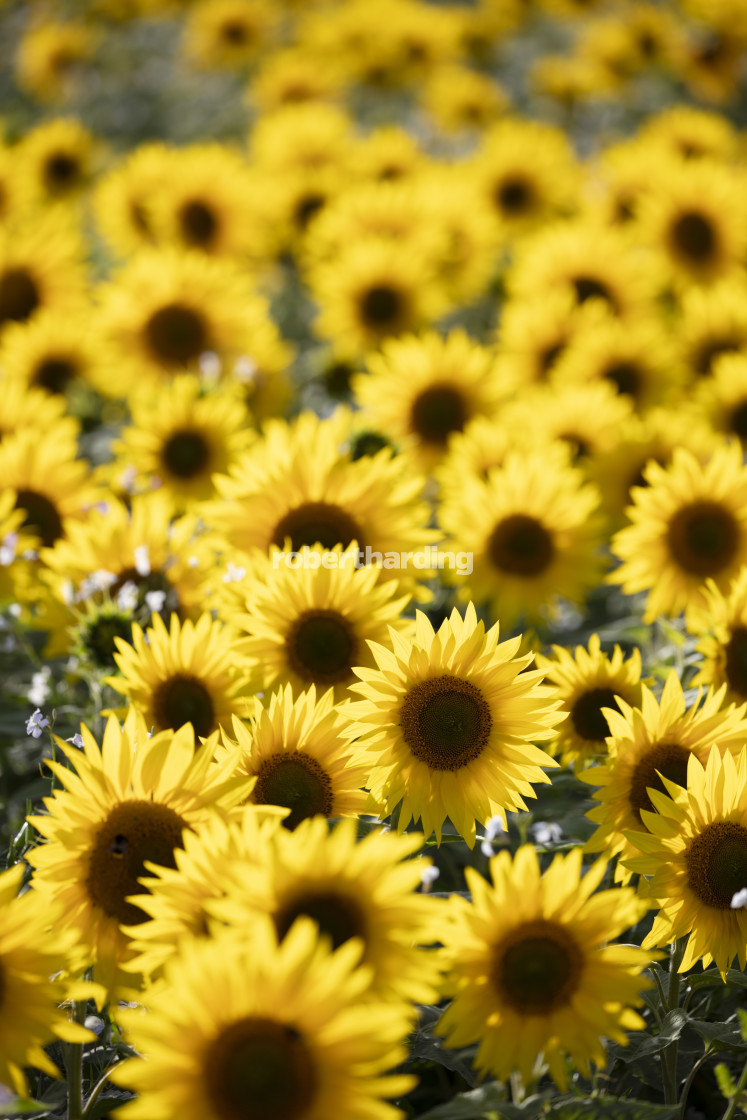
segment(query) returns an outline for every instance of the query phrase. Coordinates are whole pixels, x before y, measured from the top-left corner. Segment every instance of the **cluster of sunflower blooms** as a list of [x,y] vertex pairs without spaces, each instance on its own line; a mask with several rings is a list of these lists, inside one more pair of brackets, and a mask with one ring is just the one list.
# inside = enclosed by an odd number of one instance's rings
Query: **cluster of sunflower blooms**
[[[0,878],[0,1082],[24,1097],[29,1066],[55,1077],[48,1044],[62,1040],[72,1081],[81,1046],[95,1038],[76,1013],[91,999],[108,1011],[137,1052],[103,1077],[134,1092],[121,1115],[149,1120],[393,1119],[415,1079],[402,1069],[420,1006],[447,1003],[435,1029],[447,1048],[475,1046],[479,1074],[531,1085],[546,1071],[559,1087],[605,1063],[605,1044],[643,1027],[644,971],[669,943],[687,941],[678,968],[747,966],[747,144],[726,113],[741,87],[747,3],[603,4],[574,0],[459,3],[259,0],[93,0],[68,7],[12,3],[18,97],[44,105],[44,115],[0,146],[0,580],[4,634],[35,649],[86,702],[90,717],[70,739],[52,739],[52,792],[28,819],[37,840]],[[100,82],[122,35],[171,27],[175,68],[236,77],[246,133],[225,144],[205,135],[178,146],[156,137],[119,152],[83,122],[87,84]],[[637,649],[604,651],[597,632],[574,650],[552,640],[577,625],[594,596],[610,611],[642,608],[645,625],[669,616],[690,634],[700,691],[691,706],[674,671],[656,695]],[[561,767],[594,789],[593,836],[544,866],[531,843],[493,855],[492,843]],[[541,121],[495,73],[522,38],[550,24],[568,39],[567,54],[534,59],[521,80],[550,107]],[[474,852],[479,832],[491,879],[466,867],[467,894],[431,892],[437,869],[421,849],[458,836]],[[579,155],[572,132],[596,104],[628,103],[638,124]],[[697,97],[647,114],[641,88]],[[656,910],[641,948],[619,939]],[[50,723],[39,708],[27,723],[34,738]]]

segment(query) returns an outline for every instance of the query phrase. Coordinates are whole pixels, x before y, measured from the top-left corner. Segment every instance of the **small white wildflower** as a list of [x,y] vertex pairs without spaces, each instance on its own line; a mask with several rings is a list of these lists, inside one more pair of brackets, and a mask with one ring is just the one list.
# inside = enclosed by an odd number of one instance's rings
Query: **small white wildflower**
[[49,679],[51,674],[49,667],[45,666],[41,671],[33,674],[30,689],[28,690],[27,697],[29,701],[38,707],[44,703],[48,697],[50,693]]
[[69,606],[75,602],[74,586],[71,580],[67,579],[63,581],[61,588],[61,597],[64,603]]
[[12,603],[7,607],[7,611],[12,617],[17,618],[21,615],[22,608],[20,603]]
[[148,608],[152,613],[158,613],[163,609],[166,598],[166,592],[161,590],[154,590],[145,593],[145,601]]
[[223,583],[238,582],[243,580],[246,574],[246,568],[238,565],[234,565],[230,560],[227,564],[227,570],[222,579]]
[[743,888],[732,896],[730,905],[731,909],[742,909],[747,907],[747,888]]
[[194,568],[198,567],[199,563],[199,558],[196,556],[190,556],[187,561],[189,568]]
[[439,878],[440,874],[440,870],[436,866],[430,865],[422,868],[421,871],[421,881],[424,886],[429,886]]
[[12,532],[7,534],[3,539],[2,545],[0,545],[0,565],[5,567],[12,564],[16,555],[16,549],[18,538],[18,533]]
[[79,749],[83,749],[84,745],[84,741],[80,733],[75,733],[72,737],[65,740],[65,741],[70,743],[74,746]]
[[39,738],[42,734],[43,729],[50,726],[49,721],[37,707],[33,714],[26,722],[27,735]]
[[39,554],[37,550],[33,549],[26,549],[21,555],[22,559],[29,561],[34,561],[38,560]]
[[137,471],[135,467],[131,465],[125,468],[122,472],[119,479],[119,486],[125,493],[130,493],[134,488],[137,476]]
[[205,351],[199,357],[198,362],[201,374],[206,381],[216,381],[220,376],[222,368],[222,364],[220,358],[215,352],[209,351]]
[[242,384],[247,384],[251,382],[256,378],[258,371],[258,366],[254,359],[247,355],[242,355],[236,362],[233,369],[233,377]]
[[127,581],[120,590],[117,596],[117,606],[124,612],[129,612],[134,611],[137,606],[138,594],[137,586],[131,581]]
[[538,822],[532,826],[532,830],[535,841],[539,844],[556,843],[562,838],[562,828],[555,822],[544,822]]
[[505,831],[503,821],[500,816],[493,816],[486,822],[485,829],[485,835],[481,844],[481,851],[487,858],[491,858],[494,853],[493,848],[493,841]]
[[151,568],[149,554],[149,549],[147,545],[143,544],[134,548],[134,560],[137,573],[142,577],[147,577],[151,572]]
[[105,1021],[101,1017],[94,1015],[88,1015],[84,1020],[84,1027],[99,1036],[105,1027]]

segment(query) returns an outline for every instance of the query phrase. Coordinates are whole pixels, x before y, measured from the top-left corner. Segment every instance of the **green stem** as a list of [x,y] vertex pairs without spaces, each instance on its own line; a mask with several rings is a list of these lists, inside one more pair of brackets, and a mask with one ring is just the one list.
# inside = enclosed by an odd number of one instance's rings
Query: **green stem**
[[[670,951],[670,962],[666,1003],[666,1011],[670,1012],[678,1007],[681,984],[681,977],[678,970],[684,956],[685,940],[681,938],[672,943]],[[677,1084],[677,1072],[678,1040],[674,1039],[662,1052],[662,1066],[664,1078],[665,1104],[676,1104],[678,1099]]]
[[[83,1095],[82,1086],[82,1043],[68,1043],[66,1069],[68,1086],[67,1087],[67,1097],[68,1109],[67,1120],[82,1120],[82,1099]],[[73,1005],[73,1022],[82,1023],[85,1013],[85,1003],[76,1001]]]
[[733,1097],[731,1098],[727,1107],[723,1115],[722,1120],[732,1120],[739,1102],[741,1096],[747,1086],[747,1062],[745,1062],[742,1072]]
[[82,1112],[82,1120],[87,1120],[95,1103],[106,1084],[112,1071],[120,1063],[116,1062],[107,1068],[96,1083]]
[[691,1086],[697,1073],[701,1067],[711,1056],[711,1052],[707,1050],[693,1066],[689,1073],[684,1085],[680,1099],[679,1120],[685,1120],[687,1100]]

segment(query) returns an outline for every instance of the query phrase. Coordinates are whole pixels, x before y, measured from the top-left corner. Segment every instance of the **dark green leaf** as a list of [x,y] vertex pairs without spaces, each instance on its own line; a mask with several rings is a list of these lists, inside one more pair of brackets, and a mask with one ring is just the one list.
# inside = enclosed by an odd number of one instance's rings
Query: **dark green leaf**
[[[723,989],[725,985],[717,969],[710,969],[706,971],[689,975],[686,980],[693,991],[697,991],[711,987],[718,987]],[[726,975],[726,984],[747,990],[747,974],[735,969],[728,969]]]
[[733,1024],[725,1023],[714,1023],[692,1020],[689,1025],[707,1043],[707,1048],[734,1051],[744,1051],[745,1045],[738,1027]]
[[593,1097],[577,1100],[553,1109],[551,1115],[554,1120],[614,1120],[675,1120],[679,1112],[678,1106],[660,1105],[645,1101],[626,1099],[619,1100],[609,1097]]
[[681,1009],[675,1009],[667,1014],[658,1035],[632,1038],[630,1046],[627,1051],[627,1061],[632,1061],[638,1057],[658,1053],[679,1037],[688,1021],[687,1013]]

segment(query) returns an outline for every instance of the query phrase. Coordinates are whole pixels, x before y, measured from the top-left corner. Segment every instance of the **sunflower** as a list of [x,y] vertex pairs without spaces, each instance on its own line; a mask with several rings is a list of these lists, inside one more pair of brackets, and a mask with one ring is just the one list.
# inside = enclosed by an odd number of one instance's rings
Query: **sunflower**
[[13,378],[48,393],[66,394],[87,383],[103,394],[112,395],[112,389],[119,384],[116,364],[97,328],[85,313],[73,314],[58,310],[42,310],[25,323],[11,323],[3,334],[0,346],[0,365],[9,380]]
[[[633,415],[634,404],[631,395],[618,392],[616,383],[603,379],[583,381],[559,376],[547,384],[532,386],[502,409],[499,415],[502,424],[515,431],[527,433],[525,445],[549,448],[561,442],[566,445],[574,461],[586,465],[590,456],[608,451],[616,445],[620,431]],[[568,367],[574,369],[574,353],[570,349],[567,356]],[[621,379],[627,375],[625,369],[618,369]],[[632,381],[635,371],[629,371]]]
[[3,486],[16,490],[16,507],[25,512],[23,527],[28,533],[38,537],[43,546],[51,546],[66,534],[68,519],[83,519],[89,510],[102,496],[102,492],[94,485],[88,463],[77,457],[77,447],[67,426],[51,429],[41,440],[38,428],[30,427],[6,436],[0,443],[0,476]]
[[743,447],[747,447],[747,348],[739,353],[723,354],[714,359],[712,366],[712,376],[702,381],[698,387],[694,405],[717,433],[738,437]]
[[289,811],[283,822],[286,829],[294,830],[304,819],[318,815],[330,818],[362,815],[371,804],[362,787],[369,772],[360,749],[350,743],[352,736],[344,725],[331,688],[317,700],[314,686],[295,697],[290,685],[272,692],[267,705],[255,697],[250,726],[233,717],[233,740],[223,731],[223,748],[217,757],[224,768],[256,779],[250,801],[259,805],[286,807]]
[[272,243],[268,236],[257,190],[247,164],[239,152],[215,143],[204,143],[170,151],[163,178],[147,207],[147,221],[157,241],[184,250],[195,250],[213,256],[260,260],[271,255]]
[[[25,519],[26,511],[16,505],[16,494],[13,489],[3,488],[0,492],[0,604],[4,606],[23,597],[23,587],[34,580],[35,574],[20,571],[21,565],[33,565],[33,560],[25,560],[24,556],[36,556],[35,547],[38,543],[38,537],[23,531],[22,527]],[[17,589],[17,583],[21,581],[21,590]]]
[[569,465],[567,449],[557,442],[543,451],[510,451],[501,467],[491,470],[486,481],[475,476],[465,479],[462,494],[447,493],[439,511],[439,522],[448,538],[445,548],[473,553],[473,573],[460,577],[445,568],[445,574],[452,583],[458,581],[457,594],[460,599],[470,598],[490,604],[491,613],[508,630],[521,618],[539,619],[555,613],[558,595],[574,602],[582,601],[588,589],[596,585],[603,562],[599,554],[603,529],[596,515],[600,497],[595,486],[586,482],[581,469]]
[[666,944],[690,934],[678,971],[687,972],[701,957],[704,969],[714,960],[724,980],[735,956],[742,970],[747,963],[747,914],[743,907],[732,908],[734,896],[747,888],[747,750],[721,752],[715,745],[703,759],[691,755],[682,782],[664,780],[664,789],[650,792],[655,812],[644,812],[640,818],[648,832],[638,830],[625,833],[631,849],[644,853],[625,860],[628,868],[650,878],[640,886],[643,894],[660,910],[642,947]]
[[25,1099],[29,1095],[23,1067],[32,1066],[55,1078],[61,1075],[42,1047],[57,1038],[74,1043],[93,1041],[95,1036],[79,1024],[71,1021],[58,1009],[66,994],[66,985],[60,977],[60,968],[71,948],[70,938],[59,927],[59,908],[48,909],[33,890],[17,898],[26,868],[22,861],[0,875],[0,972],[3,998],[0,1024],[0,1085],[9,1087]]
[[256,170],[276,172],[288,175],[300,172],[322,172],[331,168],[343,168],[347,166],[353,139],[351,119],[342,107],[313,102],[286,106],[270,114],[262,115],[253,126],[250,143],[250,157]]
[[740,159],[740,139],[738,131],[724,114],[692,105],[676,104],[648,117],[639,132],[641,141],[650,145],[651,150],[675,155],[686,161],[708,160],[718,162],[733,163]]
[[607,576],[608,582],[621,584],[627,594],[648,590],[644,621],[651,622],[660,614],[677,615],[684,609],[691,622],[704,605],[704,582],[710,576],[723,591],[747,560],[747,468],[743,465],[741,445],[736,440],[719,446],[705,464],[701,464],[693,453],[684,448],[675,448],[670,466],[666,469],[651,461],[643,471],[647,488],[634,488],[634,503],[628,512],[631,523],[616,534],[612,541],[612,551],[623,563]]
[[236,386],[217,387],[203,393],[199,383],[192,375],[177,375],[170,383],[132,394],[130,398],[132,425],[124,428],[112,447],[115,463],[108,465],[111,470],[133,468],[133,486],[146,491],[158,481],[178,509],[215,496],[213,473],[225,473],[256,437],[250,426],[250,417]]
[[546,681],[555,687],[557,696],[562,702],[561,710],[567,712],[567,719],[558,727],[555,740],[547,747],[555,756],[559,755],[563,766],[573,765],[578,771],[595,756],[605,751],[605,740],[610,734],[609,725],[603,709],[620,710],[616,697],[620,696],[632,708],[641,703],[641,656],[637,648],[626,661],[620,647],[616,644],[611,656],[602,652],[599,634],[592,634],[587,648],[578,645],[573,653],[557,645],[552,647],[552,657],[537,655],[535,659],[537,667],[544,672]]
[[161,974],[164,963],[177,952],[184,940],[207,937],[224,924],[214,917],[210,908],[211,901],[224,897],[231,868],[237,863],[246,882],[254,868],[257,881],[261,877],[262,853],[282,821],[283,811],[275,807],[244,804],[230,820],[213,813],[201,824],[183,833],[183,847],[174,850],[174,867],[147,864],[148,877],[141,880],[148,893],[133,895],[130,901],[147,915],[148,919],[125,930],[131,937],[132,959],[122,965],[125,971],[143,975],[153,983]]
[[[101,312],[103,328],[116,347],[132,381],[172,374],[186,368],[195,369],[202,354],[215,353],[220,359],[241,357],[249,343],[247,323],[251,323],[258,313],[247,277],[230,262],[196,252],[154,251],[143,250],[103,287]],[[262,315],[265,311],[263,300],[259,301]]]
[[642,201],[638,211],[638,228],[643,239],[661,254],[675,283],[710,283],[731,273],[737,274],[747,246],[747,214],[740,175],[726,167],[703,160],[684,165],[681,160],[662,161],[654,171],[654,187]]
[[293,833],[280,828],[258,852],[254,867],[237,858],[225,862],[221,896],[207,903],[207,910],[238,930],[250,929],[261,913],[270,916],[280,939],[285,937],[300,917],[312,918],[334,949],[356,937],[364,943],[363,962],[374,970],[366,999],[431,1003],[438,998],[438,966],[436,954],[424,948],[441,937],[442,901],[420,893],[422,871],[432,861],[412,858],[423,845],[422,835],[403,836],[381,830],[374,831],[357,841],[355,821],[340,821],[331,831],[325,819],[318,817],[302,821]]
[[145,874],[145,861],[174,866],[174,849],[183,846],[182,832],[203,822],[214,812],[229,813],[248,793],[252,784],[236,776],[229,776],[213,762],[214,741],[196,749],[192,727],[149,735],[143,718],[131,708],[122,727],[114,717],[108,719],[100,748],[87,726],[80,727],[84,746],[82,751],[59,739],[56,744],[70,764],[48,763],[61,787],[44,800],[47,812],[28,819],[47,841],[31,850],[26,857],[35,869],[32,884],[44,903],[62,909],[60,927],[73,928],[89,964],[94,964],[94,978],[110,990],[120,982],[119,966],[127,954],[127,938],[120,929],[120,924],[136,925],[148,917],[127,899],[141,890],[138,880]]
[[93,207],[97,228],[111,249],[121,258],[153,245],[155,233],[149,211],[152,198],[156,197],[169,176],[174,152],[159,142],[151,142],[140,145],[123,160],[101,177],[96,184],[93,195]]
[[518,390],[523,390],[526,385],[546,382],[561,366],[565,356],[589,314],[589,307],[579,307],[574,294],[568,291],[552,289],[540,297],[525,296],[507,301],[503,309],[497,334],[497,369],[508,385],[515,384]]
[[426,837],[435,831],[438,843],[447,815],[471,848],[476,838],[475,820],[484,823],[494,815],[505,819],[506,810],[526,809],[524,796],[535,796],[531,783],[550,781],[541,767],[558,765],[529,741],[549,739],[558,717],[548,689],[540,684],[541,672],[526,670],[533,655],[517,656],[520,636],[498,645],[498,623],[486,633],[483,621],[478,623],[474,606],[469,603],[463,619],[455,608],[436,633],[423,614],[416,612],[416,637],[408,640],[392,632],[389,648],[378,644],[371,646],[379,669],[360,669],[361,684],[352,687],[364,698],[343,711],[352,731],[364,737],[358,745],[368,751],[372,771],[369,783],[375,800],[385,800],[387,814],[401,802],[398,826],[402,832],[412,819],[420,820]]
[[52,102],[68,97],[81,87],[85,73],[86,65],[94,54],[96,43],[96,37],[90,26],[83,22],[67,21],[61,22],[47,15],[32,22],[20,40],[15,60],[18,84],[27,92],[41,101]]
[[568,1060],[588,1078],[592,1062],[600,1068],[606,1064],[604,1038],[626,1046],[628,1029],[643,1029],[645,1022],[632,1008],[643,1004],[639,994],[651,984],[641,976],[652,955],[630,945],[614,944],[615,939],[641,917],[646,908],[628,887],[597,892],[607,866],[600,860],[582,876],[582,854],[578,847],[564,857],[558,853],[543,876],[533,846],[523,845],[513,859],[503,850],[490,861],[492,886],[471,867],[464,869],[473,901],[452,897],[451,922],[445,927],[444,940],[452,968],[448,989],[454,998],[437,1026],[449,1046],[464,1046],[478,1040],[477,1068],[505,1080],[517,1070],[527,1086],[533,1081],[536,1059],[542,1058],[560,1089],[568,1086]]
[[508,95],[492,77],[459,65],[446,65],[438,68],[430,75],[422,93],[422,104],[435,123],[447,132],[453,132],[482,130],[494,123],[507,109],[509,102]]
[[356,402],[373,425],[391,435],[395,441],[411,438],[425,467],[431,466],[444,454],[451,433],[461,431],[473,417],[493,414],[505,388],[494,372],[495,359],[492,351],[471,341],[464,330],[453,330],[444,338],[432,331],[420,337],[408,337],[384,343],[381,354],[374,354],[368,360],[369,373],[355,376],[352,385]]
[[45,308],[53,308],[67,313],[80,311],[84,304],[84,279],[80,238],[69,220],[55,211],[48,211],[0,229],[0,333],[12,322],[25,323]]
[[[609,726],[608,756],[604,763],[581,772],[583,782],[600,787],[593,795],[600,803],[587,814],[598,827],[586,845],[586,850],[625,858],[636,853],[627,838],[628,830],[639,829],[645,815],[657,806],[650,790],[664,791],[663,778],[686,785],[688,761],[693,753],[704,762],[712,745],[735,752],[741,747],[747,733],[747,705],[723,707],[725,688],[698,695],[697,701],[687,710],[681,684],[673,670],[668,677],[659,703],[646,685],[641,685],[642,695],[640,708],[633,708],[618,695],[616,709],[607,706],[604,714]],[[631,874],[618,862],[615,878],[626,880]]]
[[740,274],[707,286],[691,286],[681,296],[681,322],[678,332],[683,359],[694,378],[704,378],[712,374],[714,362],[723,354],[747,351],[747,285]]
[[41,123],[25,135],[18,149],[19,171],[27,195],[37,205],[41,205],[74,199],[86,189],[96,171],[96,151],[94,137],[78,120],[60,118]]
[[575,207],[580,181],[579,168],[570,144],[562,130],[541,122],[524,119],[510,119],[498,123],[486,133],[474,159],[474,173],[485,199],[491,206],[504,235],[510,238],[546,223],[554,216],[572,211]]
[[455,432],[450,436],[447,450],[433,475],[438,484],[441,500],[450,503],[459,500],[464,488],[465,478],[472,477],[487,479],[491,470],[502,466],[509,451],[516,451],[532,438],[532,431],[517,430],[504,424],[499,414],[497,420],[478,416],[468,422],[462,431]]
[[344,551],[338,544],[332,551],[302,547],[300,568],[275,563],[276,549],[270,557],[258,557],[254,563],[253,580],[246,589],[243,611],[225,617],[243,637],[241,649],[256,666],[264,689],[288,683],[298,690],[313,684],[320,688],[332,688],[339,700],[349,695],[348,689],[355,679],[353,667],[373,665],[369,642],[386,640],[389,626],[400,632],[411,629],[412,623],[400,617],[410,598],[395,579],[382,579],[383,569],[376,565],[360,565],[356,541]]
[[[67,441],[72,447],[79,433],[79,423],[72,417],[67,415],[63,398],[51,396],[40,389],[27,387],[20,379],[5,377],[0,380],[0,440],[19,432],[31,429],[37,438],[53,430],[59,442]],[[0,361],[2,358],[2,350],[0,346]]]
[[417,138],[400,126],[392,124],[375,128],[366,135],[358,138],[354,145],[351,156],[351,170],[355,177],[364,181],[395,181],[418,177],[426,164],[426,160],[418,144]]
[[[243,553],[256,547],[267,553],[273,544],[282,550],[288,541],[293,551],[318,544],[328,551],[339,544],[345,549],[355,540],[370,563],[374,556],[418,550],[437,539],[435,532],[427,527],[431,511],[422,499],[424,479],[386,449],[353,461],[344,444],[350,433],[348,416],[342,409],[323,421],[307,411],[290,424],[276,420],[266,422],[262,438],[245,454],[227,476],[216,476],[215,484],[221,498],[204,509],[211,525]],[[401,578],[402,571],[384,566],[382,578]],[[407,580],[425,578],[425,572],[408,568]]]
[[693,686],[707,685],[716,688],[726,687],[725,699],[738,703],[747,702],[747,568],[742,568],[725,596],[712,581],[707,581],[705,590],[706,604],[697,628],[699,640],[696,650],[703,655],[703,662],[693,682]]
[[197,66],[207,69],[244,69],[271,47],[279,15],[271,0],[202,0],[191,7],[184,25],[183,50],[187,58]]
[[315,326],[318,336],[362,350],[375,347],[388,338],[404,334],[427,326],[448,309],[447,297],[434,272],[434,263],[428,256],[414,251],[404,256],[398,243],[381,238],[369,237],[352,243],[335,259],[321,264],[309,273],[308,280],[312,295],[321,307]]
[[271,52],[261,61],[247,89],[247,98],[263,113],[273,112],[285,106],[304,102],[336,102],[344,90],[344,69],[335,58],[317,57],[314,52],[303,46],[291,46]]
[[195,625],[189,620],[181,624],[177,615],[172,613],[168,632],[160,615],[154,613],[151,627],[144,631],[136,622],[132,627],[132,645],[117,636],[113,639],[119,652],[113,656],[121,674],[107,678],[107,683],[144,714],[148,725],[160,730],[177,730],[187,723],[191,723],[196,736],[203,738],[229,722],[232,713],[246,715],[250,709],[251,686],[249,668],[243,656],[235,632],[203,613]]
[[164,988],[149,999],[149,1013],[122,1016],[128,1035],[144,1057],[125,1062],[114,1070],[112,1080],[138,1093],[120,1112],[124,1120],[163,1120],[178,1115],[184,1120],[224,1120],[244,1114],[254,1117],[292,1117],[296,1120],[326,1120],[331,1116],[375,1116],[381,1120],[397,1120],[404,1115],[383,1100],[406,1092],[415,1084],[411,1076],[382,1074],[405,1059],[410,1017],[403,1005],[360,1005],[360,996],[368,984],[369,970],[358,966],[362,946],[356,939],[331,953],[311,922],[300,923],[279,945],[270,923],[261,925],[247,938],[228,931],[213,940],[185,944],[180,955],[167,965]]

